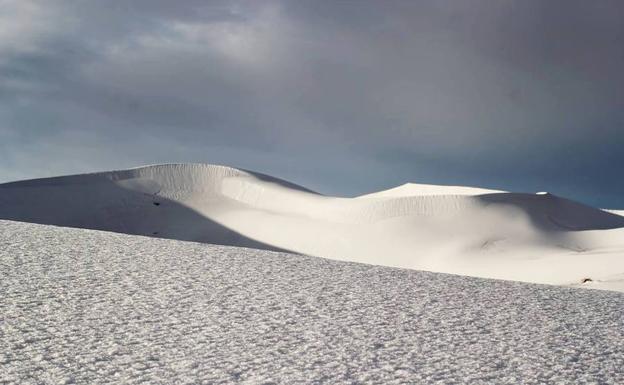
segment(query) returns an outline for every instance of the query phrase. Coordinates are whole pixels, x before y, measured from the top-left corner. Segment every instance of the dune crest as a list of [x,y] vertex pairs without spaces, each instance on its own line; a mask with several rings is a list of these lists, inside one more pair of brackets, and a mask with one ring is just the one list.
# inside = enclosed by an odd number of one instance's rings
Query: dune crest
[[289,182],[258,173],[221,166],[201,164],[165,164],[115,171],[13,182],[0,185],[0,219],[13,220],[219,244],[283,250],[337,259],[482,277],[624,290],[624,217],[615,212],[593,208],[552,194],[522,194],[469,187],[408,184],[392,189],[353,198],[340,198],[321,195]]

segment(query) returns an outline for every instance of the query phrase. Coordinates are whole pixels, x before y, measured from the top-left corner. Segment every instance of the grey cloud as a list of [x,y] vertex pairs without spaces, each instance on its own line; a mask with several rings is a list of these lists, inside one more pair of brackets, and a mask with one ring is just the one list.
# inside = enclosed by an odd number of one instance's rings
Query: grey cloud
[[474,0],[423,2],[261,2],[147,1],[125,2],[39,2],[40,14],[51,15],[41,33],[24,34],[22,45],[30,48],[0,51],[0,179],[114,168],[166,161],[196,161],[225,163],[280,175],[326,192],[355,194],[408,181],[478,185],[524,190],[549,190],[601,205],[624,206],[624,179],[618,165],[624,164],[624,73],[624,7],[618,1],[509,1],[496,2]]

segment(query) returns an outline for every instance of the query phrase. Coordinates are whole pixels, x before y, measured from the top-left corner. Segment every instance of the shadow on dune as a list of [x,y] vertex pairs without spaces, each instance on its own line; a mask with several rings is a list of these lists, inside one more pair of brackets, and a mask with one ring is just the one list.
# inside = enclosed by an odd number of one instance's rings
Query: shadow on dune
[[244,169],[240,170],[252,175],[258,179],[265,182],[269,182],[291,189],[305,192],[317,195],[323,195],[319,193],[297,184],[289,182],[285,180],[277,178],[264,174]]
[[289,251],[251,239],[208,218],[178,202],[151,194],[135,191],[122,187],[104,175],[93,174],[88,176],[51,178],[20,182],[16,182],[0,185],[0,219],[70,227],[90,229],[137,235],[223,245],[246,247],[276,251]]
[[545,231],[567,231],[600,230],[620,228],[624,227],[624,217],[614,214],[586,205],[550,194],[505,193],[484,194],[475,197],[487,205],[495,205],[508,206],[518,209],[527,214],[532,223],[538,228]]

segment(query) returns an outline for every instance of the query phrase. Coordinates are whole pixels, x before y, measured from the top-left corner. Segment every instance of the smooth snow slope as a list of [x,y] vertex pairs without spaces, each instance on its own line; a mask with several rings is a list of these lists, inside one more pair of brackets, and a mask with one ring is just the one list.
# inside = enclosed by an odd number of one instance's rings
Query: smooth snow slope
[[357,383],[408,384],[620,384],[624,383],[624,294],[491,280],[343,262],[291,254],[124,235],[106,232],[0,221],[0,384],[137,384],[141,383],[184,384],[352,384]]
[[263,175],[221,166],[194,164],[172,164],[143,167],[129,170],[24,181],[0,185],[0,218],[211,243],[287,250],[317,256],[382,265],[530,282],[572,285],[591,279],[585,286],[624,290],[624,217],[549,194],[524,194],[472,188],[407,184],[398,188],[354,198],[339,198],[320,195],[284,181]]

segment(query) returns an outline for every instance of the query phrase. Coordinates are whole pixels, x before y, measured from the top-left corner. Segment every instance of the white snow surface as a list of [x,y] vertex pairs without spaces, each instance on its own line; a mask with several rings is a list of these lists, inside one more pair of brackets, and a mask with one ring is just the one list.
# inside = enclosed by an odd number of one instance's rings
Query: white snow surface
[[5,219],[210,243],[287,251],[348,261],[482,277],[561,285],[624,290],[624,217],[615,212],[597,209],[548,193],[517,193],[467,187],[408,184],[392,189],[355,198],[340,198],[321,195],[284,181],[264,175],[222,166],[199,164],[167,164],[116,171],[14,182],[0,185],[0,219]]
[[0,221],[0,384],[227,384],[348,384],[363,383],[396,384],[414,383],[433,384],[543,384],[620,384],[624,383],[624,297],[622,293],[483,279],[346,262],[284,253],[7,221]]
[[624,216],[624,210],[605,209],[605,211],[612,213],[617,215]]
[[380,198],[397,197],[412,196],[435,195],[476,195],[492,193],[501,193],[505,191],[472,187],[460,186],[434,185],[423,184],[407,183],[397,187],[382,191],[363,195],[357,198]]

